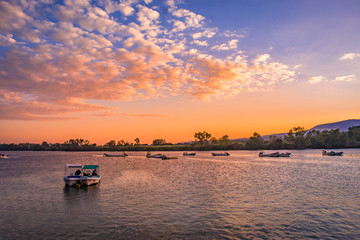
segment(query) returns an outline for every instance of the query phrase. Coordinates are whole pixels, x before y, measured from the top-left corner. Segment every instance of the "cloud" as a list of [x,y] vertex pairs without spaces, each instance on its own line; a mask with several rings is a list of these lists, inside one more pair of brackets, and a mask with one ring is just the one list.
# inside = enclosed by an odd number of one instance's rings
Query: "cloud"
[[168,6],[173,7],[177,6],[176,5],[176,1],[174,0],[166,0],[165,2]]
[[212,38],[218,31],[218,29],[216,28],[204,28],[202,31],[198,32],[196,32],[192,34],[191,35],[193,39],[198,39],[204,37],[208,38]]
[[[295,76],[294,68],[275,61],[267,54],[261,54],[250,60],[242,51],[238,50],[238,39],[231,39],[225,43],[211,47],[207,39],[214,37],[218,31],[217,27],[204,28],[205,17],[178,7],[176,1],[168,1],[169,13],[166,18],[162,18],[160,8],[146,6],[140,1],[116,1],[106,0],[98,2],[67,0],[62,4],[54,3],[48,6],[44,0],[30,6],[25,1],[13,2],[0,2],[0,44],[2,48],[0,59],[0,109],[2,113],[2,119],[68,119],[78,112],[114,111],[110,107],[87,103],[93,100],[118,101],[129,101],[139,99],[164,98],[171,96],[186,95],[198,100],[210,100],[234,96],[246,91],[256,91],[269,89],[272,85],[292,81]],[[210,54],[211,50],[232,50],[229,56],[224,59]],[[152,117],[149,115],[137,115],[135,116]],[[52,18],[43,18],[51,14]]]
[[152,22],[157,20],[160,16],[160,14],[156,11],[145,6],[139,5],[137,6],[139,9],[139,10],[137,14],[138,18],[137,19],[142,25],[149,26],[153,23]]
[[322,82],[326,82],[327,80],[327,78],[323,76],[313,76],[315,77],[310,77],[308,80],[309,83],[314,84]]
[[[104,6],[105,6],[105,10],[110,14],[119,11],[126,16],[130,16],[134,14],[135,10],[131,5],[132,1],[123,1],[119,3],[110,1],[105,1]],[[146,3],[150,3],[152,1],[146,1]]]
[[168,5],[170,6],[169,11],[175,18],[168,21],[173,24],[173,27],[172,32],[177,32],[182,31],[186,29],[194,29],[201,28],[204,24],[205,17],[185,9],[179,8],[175,5],[174,1],[168,1]]
[[16,34],[19,38],[35,43],[40,43],[40,33],[39,29],[34,29],[33,27],[34,23],[34,19],[25,13],[24,12],[22,6],[14,5],[9,2],[4,1],[0,1],[0,30],[2,34]]
[[14,92],[6,93],[4,91],[0,91],[0,110],[2,113],[0,117],[0,120],[10,120],[14,119],[29,120],[65,120],[74,119],[75,117],[71,115],[73,113],[95,111],[110,109],[107,107],[103,107],[95,105],[83,103],[74,98],[70,98],[59,101],[51,102],[31,100],[31,96]]
[[1,31],[6,33],[10,33],[13,31],[20,33],[26,26],[28,24],[26,23],[32,19],[23,12],[21,7],[16,5],[12,5],[10,2],[2,1],[0,3],[0,11],[1,15],[0,22],[0,27]]
[[208,46],[208,42],[206,41],[204,41],[194,40],[193,43],[200,46]]
[[[246,60],[246,56],[236,55],[226,60],[221,60],[208,55],[198,55],[190,60],[188,66],[188,71],[190,75],[190,83],[189,88],[185,91],[202,100],[209,100],[213,98],[221,98],[233,96],[245,91],[256,91],[268,89],[271,85],[281,82],[285,82],[292,81],[295,75],[295,72],[285,65],[277,62],[266,63],[265,61],[260,62],[256,65],[251,65]],[[240,59],[241,57],[242,61],[236,62],[235,59]]]
[[254,58],[254,63],[255,65],[259,65],[261,63],[268,61],[270,59],[270,55],[268,54],[264,54],[256,56],[255,60]]
[[0,35],[0,46],[10,46],[16,43],[16,40],[12,38],[12,35],[7,35],[9,36],[1,34]]
[[227,37],[231,37],[244,38],[245,36],[245,34],[241,34],[236,31],[233,31],[227,30],[222,34]]
[[334,81],[347,82],[351,82],[356,80],[356,76],[354,75],[345,75],[347,76],[342,76],[336,77]]
[[340,60],[352,60],[356,58],[356,57],[360,57],[360,53],[347,53],[340,57]]
[[[335,77],[336,78],[330,81],[334,82],[351,82],[356,81],[356,75],[345,75],[347,76],[343,76]],[[315,84],[323,82],[328,82],[328,78],[324,76],[314,76],[309,78],[308,81],[311,84]]]
[[227,43],[219,45],[216,45],[211,48],[214,50],[230,50],[237,49],[237,45],[238,41],[237,39],[232,39],[234,40],[231,40]]

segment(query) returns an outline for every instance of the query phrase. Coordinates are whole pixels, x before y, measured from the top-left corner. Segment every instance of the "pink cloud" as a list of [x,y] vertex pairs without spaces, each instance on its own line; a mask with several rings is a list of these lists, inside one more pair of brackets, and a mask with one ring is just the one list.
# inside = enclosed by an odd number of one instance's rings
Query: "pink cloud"
[[[33,20],[22,7],[0,2],[1,10],[7,20],[0,20],[1,42],[5,42],[7,47],[0,59],[0,108],[7,113],[2,117],[9,119],[36,119],[46,116],[50,118],[67,116],[77,112],[105,111],[109,107],[86,103],[91,100],[124,101],[139,99],[159,98],[184,94],[199,100],[207,100],[233,96],[244,91],[262,90],[273,84],[289,81],[294,77],[294,72],[284,64],[271,61],[270,55],[260,55],[253,61],[249,61],[242,52],[237,50],[224,60],[207,54],[202,54],[193,43],[205,47],[210,43],[198,39],[203,37],[210,38],[219,30],[215,28],[203,29],[204,17],[184,9],[176,8],[175,3],[169,2],[174,17],[170,22],[179,22],[177,32],[162,26],[159,12],[152,8],[141,5],[136,1],[123,2],[119,5],[111,1],[103,2],[104,9],[84,1],[66,0],[63,5],[56,5],[53,15],[57,21],[41,20]],[[124,15],[136,17],[139,22],[121,23],[111,13],[124,10],[124,6],[130,7]],[[226,44],[213,47],[213,49],[232,50],[237,49],[238,39],[231,39]],[[17,35],[36,43],[36,37],[41,44],[19,44],[14,40]],[[187,35],[197,40],[189,43],[182,35],[188,29],[194,29]],[[15,21],[12,25],[5,25],[4,21]]]

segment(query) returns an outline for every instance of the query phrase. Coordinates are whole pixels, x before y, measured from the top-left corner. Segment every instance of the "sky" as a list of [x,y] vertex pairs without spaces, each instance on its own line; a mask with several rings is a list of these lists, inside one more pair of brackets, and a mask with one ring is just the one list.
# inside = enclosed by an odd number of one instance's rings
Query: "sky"
[[309,129],[319,124],[351,119],[360,119],[360,1],[356,0],[117,0],[36,0],[0,0],[0,143],[62,143],[73,138],[81,138],[102,145],[112,140],[133,142],[138,137],[141,143],[151,143],[155,139],[164,139],[168,142],[175,143],[194,140],[194,133],[205,130],[217,139],[227,134],[231,139],[251,137],[255,131],[261,135],[286,132],[297,125]]

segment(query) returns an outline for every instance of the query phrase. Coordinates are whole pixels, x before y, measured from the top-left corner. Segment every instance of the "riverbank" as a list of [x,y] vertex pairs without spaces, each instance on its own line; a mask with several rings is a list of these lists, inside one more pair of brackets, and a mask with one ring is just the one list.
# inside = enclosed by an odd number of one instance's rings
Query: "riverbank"
[[[0,151],[71,151],[75,152],[96,151],[124,152],[135,151],[212,151],[221,150],[225,151],[234,150],[276,150],[280,149],[289,150],[298,150],[299,148],[294,148],[288,145],[276,148],[277,147],[271,147],[264,145],[260,146],[257,148],[251,147],[247,147],[245,143],[233,143],[229,144],[206,144],[172,145],[161,145],[157,146],[149,145],[116,146],[108,147],[110,146],[68,146],[58,145],[46,147],[46,148],[40,145],[30,145],[25,147],[20,145],[9,145],[5,146],[0,144]],[[316,147],[300,148],[302,149],[323,149],[356,148],[360,148],[360,144],[344,147],[325,147],[327,146],[320,147]]]

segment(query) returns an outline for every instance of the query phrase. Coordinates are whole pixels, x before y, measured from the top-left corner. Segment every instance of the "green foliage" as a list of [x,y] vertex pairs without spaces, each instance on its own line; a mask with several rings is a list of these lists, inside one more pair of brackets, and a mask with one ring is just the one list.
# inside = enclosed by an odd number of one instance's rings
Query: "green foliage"
[[112,147],[116,146],[116,141],[114,140],[113,140],[109,141],[109,142],[105,144],[105,146]]
[[256,132],[255,131],[253,135],[245,144],[246,148],[248,149],[255,150],[262,149],[264,146],[264,141],[261,136],[261,135]]
[[52,144],[44,141],[40,144],[25,143],[13,144],[0,144],[0,150],[53,151],[184,151],[237,150],[243,150],[247,149],[251,150],[270,149],[293,149],[316,148],[331,148],[360,147],[360,126],[349,128],[348,132],[340,132],[339,129],[320,131],[314,130],[306,132],[303,127],[295,127],[289,130],[288,134],[282,137],[271,136],[267,142],[256,132],[247,140],[234,142],[229,139],[228,134],[218,139],[205,131],[194,133],[196,141],[191,144],[173,144],[167,143],[165,139],[155,139],[152,146],[141,144],[139,138],[134,139],[135,144],[122,140],[118,141],[112,140],[107,143],[103,146],[98,146],[94,143],[90,143],[90,141],[82,139],[70,139],[62,144],[58,143]]
[[355,127],[350,127],[348,130],[348,136],[349,140],[351,143],[352,144],[357,143],[355,142],[360,142],[360,126],[353,126]]
[[201,132],[198,132],[194,134],[194,136],[195,140],[201,142],[199,143],[204,143],[209,141],[209,140],[212,136],[211,134],[205,131]]
[[289,130],[288,134],[284,137],[284,141],[285,141],[295,148],[298,149],[304,149],[306,146],[306,141],[305,134],[306,132],[303,127],[297,126],[299,127],[293,127],[293,128]]
[[282,149],[283,147],[283,142],[282,138],[274,136],[270,136],[268,146],[269,149]]
[[166,145],[167,144],[165,139],[156,139],[154,140],[153,141],[153,145],[156,145],[154,146],[159,145]]
[[223,144],[227,144],[231,141],[230,140],[228,135],[225,135],[219,139],[219,142]]

